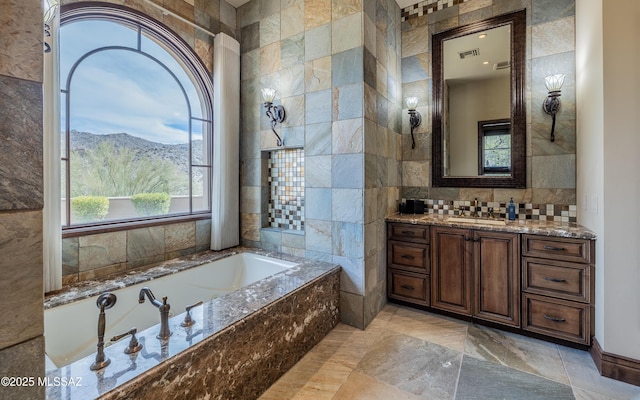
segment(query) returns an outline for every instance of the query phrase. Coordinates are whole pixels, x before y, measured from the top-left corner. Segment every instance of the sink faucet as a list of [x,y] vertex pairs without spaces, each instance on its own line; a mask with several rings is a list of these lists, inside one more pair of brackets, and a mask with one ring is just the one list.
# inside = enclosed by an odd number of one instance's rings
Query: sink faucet
[[478,201],[477,196],[474,201],[474,212],[472,213],[471,214],[472,217],[480,217],[480,213],[478,207]]
[[156,299],[151,290],[147,287],[143,287],[139,293],[139,302],[140,304],[145,302],[145,294],[153,305],[159,309],[161,317],[161,322],[160,333],[156,336],[158,339],[165,340],[171,336],[172,332],[170,331],[168,322],[170,306],[167,302],[167,296],[163,297],[162,302]]

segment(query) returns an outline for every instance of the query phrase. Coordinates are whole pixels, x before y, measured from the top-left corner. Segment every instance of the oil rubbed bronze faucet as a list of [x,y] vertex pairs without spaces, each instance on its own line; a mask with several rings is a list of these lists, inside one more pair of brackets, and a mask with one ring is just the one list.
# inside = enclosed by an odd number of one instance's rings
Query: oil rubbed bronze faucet
[[151,303],[159,309],[161,317],[161,325],[159,334],[156,336],[158,339],[165,340],[171,336],[172,332],[170,331],[168,322],[170,306],[167,302],[167,296],[163,297],[162,303],[156,299],[151,290],[147,287],[143,287],[139,293],[139,302],[140,304],[145,302],[145,294]]

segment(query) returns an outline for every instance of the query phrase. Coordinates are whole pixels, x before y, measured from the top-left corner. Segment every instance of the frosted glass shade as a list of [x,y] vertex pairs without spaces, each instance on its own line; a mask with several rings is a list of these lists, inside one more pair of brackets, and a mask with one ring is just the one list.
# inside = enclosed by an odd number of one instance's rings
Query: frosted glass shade
[[418,97],[408,97],[405,99],[405,103],[408,109],[411,110],[415,110],[418,104]]
[[554,74],[556,75],[552,75],[545,77],[545,85],[547,89],[549,92],[556,91],[560,91],[563,85],[565,77],[565,74]]
[[269,103],[273,103],[273,102],[275,98],[276,90],[272,88],[264,88],[261,90],[263,101],[264,102]]

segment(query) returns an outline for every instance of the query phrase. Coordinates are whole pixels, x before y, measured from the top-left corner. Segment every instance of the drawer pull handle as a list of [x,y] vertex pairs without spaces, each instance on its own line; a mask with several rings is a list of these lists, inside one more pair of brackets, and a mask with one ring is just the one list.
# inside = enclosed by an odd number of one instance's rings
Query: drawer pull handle
[[401,285],[400,287],[407,290],[411,290],[412,291],[416,289],[412,286],[408,285]]
[[565,319],[547,315],[548,314],[544,314],[543,317],[548,320],[555,322],[565,322]]
[[402,255],[401,257],[405,259],[407,259],[411,260],[415,259],[415,257],[410,255]]
[[550,246],[545,245],[543,248],[546,250],[557,251],[564,251],[565,249],[566,248]]
[[548,281],[560,283],[563,282],[567,282],[566,279],[555,278],[551,277],[544,276],[543,279]]
[[408,231],[404,230],[406,231],[401,231],[401,233],[407,235],[411,235],[411,236],[415,235],[415,232],[413,231]]

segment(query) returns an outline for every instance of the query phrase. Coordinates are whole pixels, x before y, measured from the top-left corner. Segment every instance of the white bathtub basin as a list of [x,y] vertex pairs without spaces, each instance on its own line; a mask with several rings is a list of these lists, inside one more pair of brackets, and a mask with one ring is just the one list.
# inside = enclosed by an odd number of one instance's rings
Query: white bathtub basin
[[[116,304],[106,312],[106,325],[105,342],[107,346],[111,337],[125,332],[134,327],[141,331],[160,322],[160,312],[147,300],[142,304],[137,303],[140,289],[147,285],[159,300],[166,295],[171,306],[170,317],[185,312],[185,307],[201,300],[206,302],[277,273],[281,272],[298,264],[251,253],[240,253],[193,268],[113,291],[117,298]],[[46,354],[57,367],[61,367],[95,352],[97,341],[98,310],[96,296],[45,310],[44,317]],[[194,319],[201,319],[202,307],[196,307],[191,312]]]

